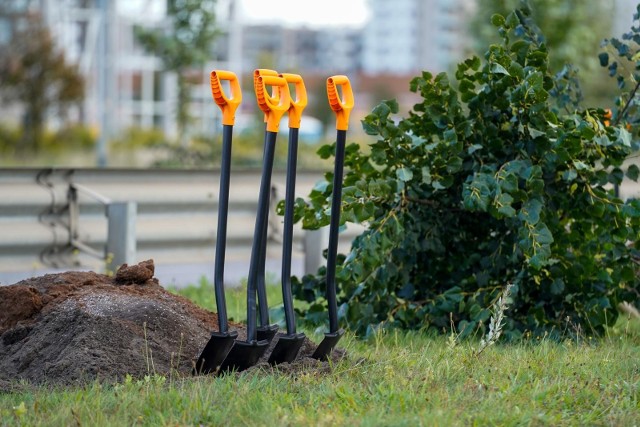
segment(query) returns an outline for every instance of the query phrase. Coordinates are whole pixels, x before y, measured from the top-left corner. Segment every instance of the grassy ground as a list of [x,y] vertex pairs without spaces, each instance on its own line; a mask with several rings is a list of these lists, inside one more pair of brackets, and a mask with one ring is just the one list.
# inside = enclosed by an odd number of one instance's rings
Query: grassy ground
[[[365,343],[347,334],[339,344],[348,351],[348,358],[334,366],[330,374],[310,371],[293,375],[280,373],[276,370],[254,371],[235,377],[179,379],[150,376],[142,380],[131,379],[114,386],[95,384],[79,389],[52,390],[44,388],[0,396],[0,425],[142,425],[307,426],[342,425],[365,426],[514,425],[598,425],[629,426],[638,425],[640,418],[640,324],[624,319],[602,340],[554,342],[544,340],[513,345],[492,345],[477,356],[478,342],[457,342],[446,337],[430,337],[416,333],[381,333]],[[231,315],[242,318],[244,296],[242,292],[230,292],[227,297]],[[209,299],[210,289],[202,285],[182,292],[198,301],[203,294]],[[275,305],[280,290],[272,286],[270,296]],[[213,300],[205,300],[204,305],[212,308]]]

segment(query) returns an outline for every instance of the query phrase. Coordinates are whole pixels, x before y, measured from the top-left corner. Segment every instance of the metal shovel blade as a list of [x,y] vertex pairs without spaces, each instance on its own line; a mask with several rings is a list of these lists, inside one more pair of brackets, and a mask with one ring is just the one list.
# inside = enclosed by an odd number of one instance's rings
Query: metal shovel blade
[[243,341],[236,341],[220,367],[218,373],[220,374],[231,371],[239,372],[247,369],[255,365],[264,354],[269,346],[269,342],[265,340],[260,341],[253,341],[249,342]]
[[325,337],[315,350],[311,357],[318,360],[328,360],[332,351],[344,333],[344,329],[340,329],[335,332],[329,333],[325,333]]
[[193,373],[195,375],[205,375],[216,371],[222,363],[234,344],[237,334],[236,330],[224,333],[213,332],[210,339],[207,343],[200,355],[196,363]]
[[277,324],[270,325],[264,326],[259,326],[256,331],[256,336],[258,341],[267,340],[265,341],[271,342],[277,332],[279,328]]
[[302,333],[296,333],[298,334],[286,335],[282,334],[278,336],[278,340],[267,362],[272,365],[283,363],[291,363],[297,356],[306,336]]

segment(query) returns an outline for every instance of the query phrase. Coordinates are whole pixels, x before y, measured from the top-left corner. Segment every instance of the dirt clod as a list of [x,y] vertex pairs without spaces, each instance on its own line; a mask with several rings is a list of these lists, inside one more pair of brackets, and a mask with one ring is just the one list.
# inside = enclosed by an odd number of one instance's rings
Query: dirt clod
[[125,263],[117,270],[114,281],[117,284],[139,284],[143,285],[153,278],[155,271],[153,260],[147,260],[133,266],[129,266]]
[[[154,276],[153,259],[131,266],[123,265],[113,277],[92,272],[68,272],[31,278],[8,286],[0,286],[0,391],[6,391],[19,380],[32,384],[68,385],[97,380],[112,382],[122,380],[127,374],[138,379],[150,374],[181,376],[190,376],[195,362],[208,340],[212,330],[217,330],[217,315],[201,308],[185,298],[166,291]],[[291,373],[300,370],[314,369],[320,372],[328,369],[329,363],[310,359],[316,345],[307,339],[295,362],[278,366],[279,371]],[[230,328],[238,331],[240,337],[246,336],[244,325],[231,323]],[[331,357],[336,361],[344,357],[344,352],[336,349]],[[267,367],[268,352],[256,368]]]

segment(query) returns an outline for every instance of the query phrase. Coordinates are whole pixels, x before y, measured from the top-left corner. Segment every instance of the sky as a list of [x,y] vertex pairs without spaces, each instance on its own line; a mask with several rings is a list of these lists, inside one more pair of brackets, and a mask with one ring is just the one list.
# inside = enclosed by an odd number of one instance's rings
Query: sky
[[365,23],[368,16],[368,11],[365,0],[240,0],[243,16],[248,23],[279,23],[285,25],[305,25],[310,27],[339,26],[345,25],[354,26],[361,26]]
[[[368,9],[366,5],[367,0],[230,0],[240,5],[239,11],[244,23],[272,23],[290,26],[306,26],[314,28],[330,26],[345,26],[362,27],[368,18]],[[166,9],[166,3],[162,0],[123,0],[116,3],[119,12],[131,16],[136,16],[143,13],[147,19],[162,19]],[[218,2],[221,7],[226,2]]]

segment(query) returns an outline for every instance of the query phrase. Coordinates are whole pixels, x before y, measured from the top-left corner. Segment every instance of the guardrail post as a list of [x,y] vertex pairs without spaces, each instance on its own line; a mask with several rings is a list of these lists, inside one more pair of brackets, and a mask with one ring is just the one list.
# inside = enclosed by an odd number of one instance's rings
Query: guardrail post
[[304,234],[304,274],[316,274],[319,267],[325,264],[326,262],[323,256],[323,251],[328,247],[328,228],[326,227],[316,230],[306,230]]
[[128,202],[112,202],[107,205],[108,231],[107,236],[106,257],[107,263],[106,267],[108,272],[115,272],[118,267],[125,263],[130,265],[136,263],[136,226],[137,206],[136,202]]

